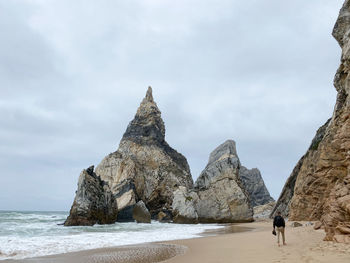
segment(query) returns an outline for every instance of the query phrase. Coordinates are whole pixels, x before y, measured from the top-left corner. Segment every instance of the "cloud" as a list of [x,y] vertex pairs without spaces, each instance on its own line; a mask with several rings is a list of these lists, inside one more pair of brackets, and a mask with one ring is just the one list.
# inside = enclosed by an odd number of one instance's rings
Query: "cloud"
[[[119,1],[16,0],[0,2],[0,164],[3,170],[0,178],[5,183],[0,186],[0,209],[51,209],[68,210],[72,202],[79,172],[91,164],[98,164],[103,157],[116,149],[128,122],[132,119],[148,85],[152,85],[155,97],[166,125],[166,137],[170,145],[187,157],[194,179],[205,166],[210,152],[227,138],[236,140],[241,163],[246,166],[259,168],[272,195],[277,198],[286,179],[299,158],[304,154],[317,129],[331,116],[336,94],[332,84],[333,77],[339,62],[340,50],[330,33],[342,4],[341,0],[284,2],[275,0],[242,2],[234,0],[215,1],[211,0],[171,1],[167,0]],[[14,186],[23,185],[19,192]]]

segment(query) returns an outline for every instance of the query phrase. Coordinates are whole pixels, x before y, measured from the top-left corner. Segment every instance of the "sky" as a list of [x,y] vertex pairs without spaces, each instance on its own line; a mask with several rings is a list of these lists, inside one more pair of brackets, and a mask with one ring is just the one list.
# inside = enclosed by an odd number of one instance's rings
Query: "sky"
[[188,159],[193,179],[197,178],[207,163],[211,151],[227,139],[235,139],[241,164],[249,168],[259,167],[270,194],[277,199],[294,166],[308,148],[317,129],[331,117],[336,98],[336,92],[333,86],[333,78],[339,64],[341,51],[331,32],[343,2],[339,0],[297,0],[293,1],[265,0],[240,1],[236,0],[130,0],[126,1],[112,0],[0,0],[0,210],[55,210],[68,211],[74,199],[79,173],[91,165],[96,165],[108,154],[116,150],[121,138],[145,94],[148,86],[152,86],[154,98],[161,112],[166,128],[166,141]]

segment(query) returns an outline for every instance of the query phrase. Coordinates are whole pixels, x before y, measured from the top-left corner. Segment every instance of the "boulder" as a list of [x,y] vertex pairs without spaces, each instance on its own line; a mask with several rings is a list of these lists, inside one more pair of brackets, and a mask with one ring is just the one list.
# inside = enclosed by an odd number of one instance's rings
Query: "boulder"
[[133,208],[133,210],[132,215],[134,220],[138,223],[151,223],[151,215],[143,201],[141,199]]
[[210,154],[209,161],[207,165],[198,178],[195,184],[195,191],[199,198],[193,201],[198,215],[198,221],[202,223],[220,223],[243,222],[248,222],[253,221],[253,212],[248,194],[244,188],[239,176],[240,162],[236,150],[236,146],[234,140],[229,140],[219,146]]
[[243,185],[250,197],[250,203],[252,207],[263,205],[272,202],[274,202],[274,199],[270,196],[269,192],[266,187],[263,179],[260,172],[258,168],[248,169],[242,165],[239,170],[239,175]]
[[110,190],[108,184],[101,179],[94,171],[94,166],[92,166],[87,169],[82,171],[79,177],[78,184],[78,189],[68,217],[63,225],[68,226],[73,226],[86,225],[90,226],[96,224],[113,224],[117,219],[117,214],[118,212],[117,203]]
[[171,207],[173,199],[173,193],[178,187],[182,186],[188,189],[193,187],[193,182],[188,164],[186,158],[169,146],[165,140],[165,127],[159,110],[153,98],[151,86],[149,87],[145,96],[138,109],[134,118],[130,123],[127,128],[120,143],[117,151],[106,156],[96,168],[96,174],[109,184],[112,192],[117,200],[119,211],[118,220],[128,221],[132,221],[132,208],[138,201],[142,200],[149,209],[152,217],[157,219],[159,211],[162,211],[171,215]]

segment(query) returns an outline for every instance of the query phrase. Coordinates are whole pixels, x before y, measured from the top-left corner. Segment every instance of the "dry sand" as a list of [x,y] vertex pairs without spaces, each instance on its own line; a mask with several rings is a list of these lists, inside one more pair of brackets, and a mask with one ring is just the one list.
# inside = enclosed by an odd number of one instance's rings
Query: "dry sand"
[[173,241],[168,243],[175,244],[180,244],[188,247],[187,252],[183,255],[172,258],[166,261],[168,263],[181,263],[186,262],[197,263],[226,263],[230,262],[235,263],[248,262],[246,263],[263,262],[273,263],[282,262],[290,262],[297,263],[301,262],[310,263],[318,262],[337,263],[350,263],[350,245],[340,244],[321,241],[325,235],[324,230],[319,230],[315,231],[312,226],[300,227],[295,228],[289,227],[291,223],[287,223],[286,232],[286,246],[278,247],[276,237],[272,235],[272,222],[254,222],[256,223],[244,224],[254,228],[252,231],[197,239]]
[[[257,222],[238,225],[247,228],[243,229],[234,226],[231,230],[221,231],[218,236],[206,236],[202,238],[172,241],[113,248],[91,250],[44,257],[17,261],[3,261],[6,262],[27,263],[32,262],[49,263],[69,262],[78,263],[83,262],[90,263],[115,263],[130,262],[134,263],[138,262],[147,263],[153,262],[182,263],[186,262],[193,263],[213,263],[270,262],[291,262],[296,263],[301,262],[312,263],[317,262],[338,263],[350,263],[350,245],[340,244],[322,241],[325,234],[323,230],[314,231],[312,226],[306,226],[294,228],[290,227],[291,222],[287,223],[286,234],[286,239],[287,245],[278,247],[276,237],[271,234],[272,228],[272,224],[269,220],[268,222]],[[232,233],[226,234],[232,230],[236,232],[243,230],[249,230],[245,232]]]

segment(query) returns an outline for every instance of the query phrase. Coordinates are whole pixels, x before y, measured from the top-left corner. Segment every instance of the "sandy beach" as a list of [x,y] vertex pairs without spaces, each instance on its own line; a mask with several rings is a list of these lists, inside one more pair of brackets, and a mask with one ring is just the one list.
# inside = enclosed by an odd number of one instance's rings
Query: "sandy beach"
[[113,262],[123,263],[130,262],[134,263],[138,262],[149,263],[154,262],[181,263],[186,262],[197,263],[202,263],[251,262],[303,262],[310,263],[315,262],[350,263],[350,245],[322,241],[324,234],[323,230],[314,230],[311,225],[294,228],[290,227],[291,222],[287,222],[286,235],[287,246],[278,247],[276,237],[271,234],[272,227],[271,221],[265,221],[229,226],[223,231],[219,231],[217,236],[209,236],[206,234],[201,238],[163,242],[111,248],[97,249],[21,260],[6,260],[2,262],[21,262],[25,263],[36,262],[48,263],[71,262],[75,263],[86,262],[102,263]]
[[173,244],[180,244],[188,247],[187,252],[182,256],[178,256],[167,261],[170,263],[178,263],[182,262],[201,263],[252,262],[307,262],[305,263],[318,262],[350,262],[350,245],[332,243],[322,241],[325,234],[323,230],[319,230],[315,231],[312,226],[300,227],[294,228],[290,227],[290,222],[287,223],[286,234],[286,246],[278,247],[276,237],[271,234],[272,226],[272,222],[256,222],[248,224],[242,224],[254,228],[252,231],[217,236],[198,239],[185,240],[170,242]]

